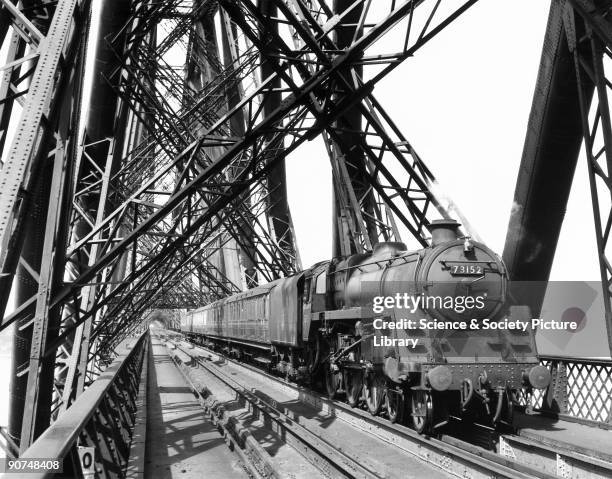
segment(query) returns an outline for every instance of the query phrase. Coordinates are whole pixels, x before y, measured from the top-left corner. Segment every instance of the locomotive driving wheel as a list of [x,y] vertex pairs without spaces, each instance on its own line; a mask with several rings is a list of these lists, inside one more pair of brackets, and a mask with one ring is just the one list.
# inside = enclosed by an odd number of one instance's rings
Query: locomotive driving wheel
[[374,373],[370,373],[365,375],[363,390],[369,412],[373,415],[377,415],[380,411],[382,406],[386,387],[384,378]]
[[347,400],[348,404],[352,407],[356,407],[359,402],[363,385],[363,374],[361,370],[346,369],[344,372],[344,382]]
[[433,403],[431,394],[429,391],[421,390],[413,390],[411,396],[411,414],[415,430],[419,433],[427,433],[430,431],[433,421]]
[[390,421],[394,423],[401,421],[404,404],[404,398],[402,392],[394,389],[387,388],[385,395],[385,405]]

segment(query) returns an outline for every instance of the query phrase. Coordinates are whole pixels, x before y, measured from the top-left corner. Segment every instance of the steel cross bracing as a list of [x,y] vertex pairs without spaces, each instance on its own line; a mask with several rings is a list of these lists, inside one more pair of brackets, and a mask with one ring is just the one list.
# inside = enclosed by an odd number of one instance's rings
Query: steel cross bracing
[[[347,121],[330,123],[322,135],[331,160],[336,196],[340,205],[338,219],[342,232],[340,250],[343,255],[371,250],[373,244],[380,241],[400,240],[401,236],[393,212],[395,204],[405,197],[409,199],[409,215],[404,216],[395,210],[412,235],[423,245],[428,244],[426,228],[431,213],[460,218],[469,231],[470,226],[456,206],[448,198],[442,203],[435,193],[436,185],[435,178],[371,92],[358,107],[353,107],[346,115],[365,119],[366,125],[357,124],[358,130]],[[292,26],[294,43],[298,48],[307,44],[316,55],[324,57],[326,51],[342,51],[330,35],[325,35],[320,25],[326,24],[334,14],[321,2],[306,2],[302,5],[292,2],[277,2]],[[351,42],[357,40],[362,33],[367,12],[371,7],[371,1],[362,6],[345,1],[345,8],[337,20],[352,37]],[[376,57],[355,60],[342,77],[342,88],[354,89],[362,83],[363,65],[385,64],[392,59]],[[312,25],[315,34],[320,35],[320,46],[310,31],[304,28],[304,24]],[[418,37],[422,41],[428,41],[428,36],[423,29]],[[435,13],[436,5],[424,25],[428,26]],[[398,183],[396,177],[408,179],[407,185]],[[312,74],[315,64],[307,64]],[[352,163],[351,158],[357,158],[357,163]],[[432,203],[435,209],[427,211]]]
[[[223,144],[231,145],[225,154],[190,182],[182,178],[175,192],[166,203],[123,239],[102,258],[102,262],[114,260],[119,255],[120,250],[140,236],[142,232],[167,215],[179,205],[185,206],[185,200],[194,198],[197,194],[196,187],[204,185],[212,189],[212,184],[206,183],[226,165],[230,165],[241,171],[238,182],[226,186],[213,196],[209,207],[190,225],[183,229],[183,237],[171,238],[160,248],[155,260],[165,258],[175,251],[177,246],[184,245],[186,237],[212,218],[225,206],[230,204],[233,195],[237,195],[246,189],[248,181],[253,181],[263,176],[269,165],[251,173],[254,168],[260,166],[271,152],[279,149],[270,147],[278,145],[285,136],[289,136],[291,143],[284,145],[284,154],[290,152],[308,138],[304,133],[313,130],[303,126],[308,119],[307,114],[308,110],[297,102],[297,97],[304,97],[311,92],[317,83],[313,80],[307,88],[301,89],[290,85],[295,92],[292,99],[276,111],[272,118],[265,118],[257,123],[260,112],[253,94],[245,98],[238,107],[233,109],[208,130],[207,135],[191,143],[171,164],[173,166],[184,160],[194,161],[196,154],[206,147],[214,147]],[[246,109],[250,114],[245,137],[237,140],[226,135],[222,130],[225,125],[239,110],[241,115]],[[271,124],[278,122],[278,119],[290,112],[294,114],[281,129],[274,129],[274,142],[270,141],[262,148],[259,132],[268,132]],[[145,273],[153,265],[152,261],[127,278],[127,282]],[[244,155],[253,153],[257,155],[248,162],[248,169],[240,166]],[[402,16],[393,11],[392,20],[387,20],[382,28],[386,29],[387,22],[398,20]],[[266,86],[272,79],[266,79],[255,92],[265,91]],[[95,273],[93,268],[82,277],[85,282]],[[164,168],[157,176],[156,180],[163,175],[168,173],[169,168]],[[249,151],[241,150],[244,146],[254,144],[254,148]],[[148,182],[139,189],[144,191],[152,185]],[[377,36],[373,33],[368,38],[369,42],[375,40]],[[361,86],[362,91],[367,90],[369,86]],[[216,132],[221,132],[220,137],[214,136]],[[415,46],[423,45],[420,40]],[[294,113],[286,107],[293,107]],[[67,292],[60,300],[67,298]],[[417,49],[413,48],[405,56]],[[408,14],[408,8],[403,13]]]
[[[217,119],[216,111],[223,111],[225,100],[224,92],[241,80],[239,75],[241,72],[233,67],[233,62],[223,72],[215,52],[210,52],[210,47],[201,47],[196,58],[200,70],[210,70],[213,63],[216,76],[197,92],[187,84],[183,90],[175,87],[181,84],[181,79],[171,67],[164,63],[163,56],[168,47],[167,37],[156,49],[148,48],[148,51],[139,50],[140,61],[128,53],[124,61],[133,74],[131,78],[137,77],[135,69],[156,69],[156,83],[143,81],[138,84],[125,87],[119,84],[119,91],[124,100],[135,107],[145,106],[143,114],[148,114],[158,122],[156,131],[150,136],[170,155],[175,154],[190,141],[194,139],[192,132],[203,125],[209,125]],[[240,242],[244,253],[256,264],[265,265],[260,270],[264,279],[270,280],[276,278],[280,274],[289,274],[295,270],[295,247],[291,245],[279,249],[272,236],[264,228],[257,233],[244,231],[240,235],[231,224],[237,224],[242,231],[253,225],[252,212],[252,205],[245,201],[241,207],[243,220],[226,225]],[[272,254],[267,261],[252,258],[262,250],[247,242],[257,239],[268,244],[267,250],[280,251],[281,255]],[[236,63],[248,74],[252,74],[255,67],[256,54],[252,49],[247,54],[251,57]],[[156,94],[161,85],[162,92],[167,92],[167,97],[175,96],[174,101],[185,105],[189,108],[183,112],[173,110],[166,99]],[[178,25],[174,25],[171,35],[186,30],[183,26],[189,22],[190,17],[183,17]],[[188,165],[196,173],[205,159]],[[209,148],[209,154],[214,155],[218,146]],[[208,52],[213,58],[204,57],[204,52]],[[195,51],[195,47],[191,44],[191,52]],[[224,81],[218,81],[222,78],[231,79]],[[161,135],[166,141],[159,141]],[[196,40],[203,40],[196,36]],[[233,77],[233,84],[229,84]]]
[[[73,394],[78,393],[92,377],[85,378],[85,371],[97,366],[88,359],[95,356],[96,340],[102,349],[109,350],[128,332],[124,311],[130,311],[129,317],[133,322],[143,309],[151,306],[151,302],[144,301],[134,292],[122,302],[115,300],[112,304],[116,323],[112,323],[113,329],[109,332],[105,332],[104,323],[97,328],[95,323],[101,322],[89,319],[77,329],[74,341],[81,348],[73,348],[69,358],[64,360],[69,368],[62,396],[62,410],[66,407]],[[79,165],[77,168],[77,175],[83,188],[74,194],[74,219],[71,224],[81,224],[80,233],[71,237],[78,241],[89,224],[93,226],[100,222],[106,208],[124,197],[121,190],[111,184],[112,161],[115,139],[106,139],[85,146],[76,165],[86,162],[95,166],[91,169],[83,168],[86,173],[82,178],[78,176]],[[173,277],[162,279],[157,276],[151,281],[159,286],[155,290],[150,286],[143,288],[141,293],[147,293],[144,298],[150,300],[154,294],[161,295],[163,304],[168,305],[169,301],[167,290],[175,285],[174,295],[181,290],[189,290],[189,299],[182,295],[181,305],[190,304],[194,306],[211,300],[210,296],[204,296],[193,286],[191,281],[184,281],[184,276],[175,273]],[[120,261],[102,273],[102,279],[95,283],[88,284],[85,290],[90,292],[82,295],[81,305],[77,305],[76,315],[66,317],[65,324],[69,326],[74,317],[78,318],[79,308],[86,311],[90,303],[99,302],[106,292],[115,288],[118,281],[113,279],[121,266]],[[216,269],[205,259],[199,257],[190,259],[195,265],[182,268],[189,272],[196,269],[201,282],[206,278],[206,284],[209,289],[219,288],[212,298],[213,300],[239,290],[228,288],[230,282],[220,283],[215,272],[211,277],[211,272]],[[99,242],[104,243],[104,239],[99,235],[80,249],[68,248],[69,266],[73,271],[78,271],[80,262],[91,265],[96,260]],[[99,149],[100,143],[111,143],[102,156],[106,155],[105,171],[95,164],[95,150]],[[92,205],[92,196],[97,195],[96,217],[87,214]],[[143,249],[145,253],[149,248],[150,240],[145,238],[138,250]],[[116,222],[109,227],[120,231],[121,224]],[[164,231],[156,231],[154,234],[165,235]],[[112,237],[112,233],[104,232],[106,237]],[[116,324],[121,324],[124,328],[115,328]],[[135,252],[131,258],[137,258]],[[104,315],[103,310],[97,316]]]
[[[206,259],[231,237],[238,242],[250,238],[255,244],[242,245],[245,251],[254,251],[254,263],[278,262],[279,240],[269,226],[258,220],[268,211],[275,186],[268,183],[267,176],[286,155],[324,130],[335,147],[346,150],[337,127],[330,126],[350,108],[358,107],[367,123],[358,146],[368,158],[368,177],[384,204],[421,243],[426,243],[424,229],[431,204],[445,212],[430,190],[431,175],[370,93],[375,83],[414,53],[474,2],[412,1],[394,4],[383,15],[369,16],[369,2],[363,2],[362,34],[358,41],[339,52],[330,41],[343,18],[328,11],[300,25],[282,2],[277,4],[285,19],[304,40],[303,48],[290,49],[279,35],[266,36],[268,22],[251,3],[221,2],[231,62],[221,62],[217,77],[197,91],[184,87],[174,68],[164,65],[162,53],[181,37],[153,44],[159,21],[168,19],[179,25],[196,20],[188,11],[179,11],[183,2],[135,2],[128,22],[125,45],[115,45],[121,65],[108,79],[121,98],[114,139],[108,139],[104,163],[87,152],[95,143],[88,143],[78,152],[67,154],[56,148],[58,158],[70,165],[67,169],[76,179],[71,199],[58,217],[71,219],[43,236],[57,252],[45,275],[59,277],[60,281],[43,280],[40,293],[22,299],[16,310],[3,318],[2,329],[17,320],[28,322],[44,334],[48,326],[43,315],[62,319],[57,337],[33,341],[43,347],[32,358],[57,358],[52,411],[63,409],[108,361],[114,345],[134,328],[150,306],[182,290],[191,295],[198,284],[224,295],[232,291]],[[3,190],[4,212],[2,271],[7,285],[13,278],[23,231],[6,225],[19,225],[29,213],[26,201],[18,209],[7,206],[18,204],[14,188]],[[11,182],[27,186],[30,177],[36,177],[35,142],[20,143],[20,157],[10,156],[12,164],[22,159]],[[392,28],[405,30],[405,42],[400,50],[368,52]],[[386,161],[391,156],[413,177],[407,187],[398,183]],[[66,21],[61,25],[73,27],[54,36],[61,48],[70,45],[82,25]],[[277,57],[269,77],[258,80],[256,71],[272,55]],[[58,106],[50,101],[58,90],[52,90],[31,105],[48,105],[52,114]],[[59,2],[53,22],[73,18],[64,9],[70,2]],[[375,68],[376,72],[346,76],[354,64]],[[22,448],[36,433],[31,420],[24,429]],[[283,100],[270,112],[264,106],[280,91]],[[228,103],[226,93],[229,87],[239,90],[239,97]],[[25,262],[22,267],[37,281],[41,275]],[[10,288],[4,288],[0,300],[4,311]],[[34,403],[26,414],[34,418],[38,406]],[[285,264],[296,266],[290,251]],[[91,163],[80,175],[79,165]],[[40,129],[42,115],[34,117]],[[69,123],[74,135],[76,119]],[[30,383],[27,394],[35,390]]]
[[[155,224],[156,221],[186,198],[189,198],[195,188],[196,184],[201,184],[219,170],[225,162],[229,163],[229,160],[233,159],[231,154],[237,152],[236,143],[240,144],[248,142],[255,143],[255,135],[247,133],[246,137],[239,142],[235,142],[233,139],[225,137],[222,142],[235,145],[230,150],[230,154],[226,153],[220,160],[213,164],[195,180],[189,183],[182,189],[177,191],[164,206],[160,207],[158,212],[151,215],[147,221],[129,234],[113,248],[109,248],[109,253],[106,257],[106,262],[119,256],[119,252],[127,243],[132,241],[140,235],[142,230],[151,225]],[[231,111],[210,130],[207,135],[192,143],[171,164],[176,164],[177,162],[186,158],[193,160],[195,155],[202,147],[209,146],[219,146],[219,140],[211,139],[212,133],[221,129],[224,123],[234,115],[238,109],[236,108]],[[285,152],[292,150],[300,143],[306,139],[304,135],[299,136],[299,132],[304,130],[294,129],[298,132],[295,136],[296,139],[289,148],[285,148]],[[302,123],[306,118],[305,114],[306,110],[302,107],[297,109],[298,114],[295,119],[292,119],[294,124]],[[386,29],[389,22],[398,21],[402,16],[395,10],[390,17],[383,24],[382,28]],[[198,222],[197,226],[212,217],[216,213],[215,208],[208,208],[208,216],[198,218]],[[255,104],[253,94],[251,97],[246,99],[241,102],[242,110]],[[259,131],[263,130],[271,121],[267,118],[256,125]],[[230,191],[244,188],[243,184],[237,185],[235,183],[226,187],[226,191]],[[98,269],[94,267],[87,272],[82,279],[85,282],[94,274],[93,269]],[[224,194],[217,204],[212,205],[220,208],[222,203],[229,203]],[[408,48],[405,53],[397,58],[405,58],[417,48]],[[371,34],[367,37],[368,41],[376,40],[376,31],[374,27]],[[168,172],[168,168],[166,168],[156,174],[155,181]],[[292,132],[290,128],[285,131],[276,132],[276,139],[283,134]],[[138,189],[144,191],[151,186],[151,180]],[[304,96],[307,92],[296,90],[295,97]],[[176,240],[170,240],[170,243],[183,243],[183,237]],[[256,118],[251,118],[248,126],[252,129],[251,125],[256,122]],[[420,47],[423,43],[422,39],[415,43],[414,47]],[[81,241],[84,242],[93,236],[93,231]],[[259,151],[259,158],[263,158],[267,151]],[[409,11],[404,4],[403,14],[408,14]],[[311,82],[308,92],[313,89],[315,82]],[[361,86],[361,91],[365,91],[370,85]],[[191,231],[195,230],[196,225],[192,225],[187,229]],[[110,218],[116,216],[118,210],[115,210],[114,214],[110,214]],[[145,272],[141,270],[135,274],[141,275]],[[267,82],[263,82],[261,88],[265,88]],[[294,100],[291,106],[295,106],[297,102]],[[281,110],[275,117],[285,112]],[[257,177],[262,174],[259,171],[259,175],[253,175]],[[64,294],[62,300],[68,295]],[[387,66],[387,72],[391,69]],[[258,115],[257,110],[254,114]],[[269,152],[270,147],[266,148]],[[256,163],[251,161],[250,164]],[[105,221],[108,223],[109,218]],[[391,63],[391,67],[395,65]],[[245,170],[243,167],[243,175]]]

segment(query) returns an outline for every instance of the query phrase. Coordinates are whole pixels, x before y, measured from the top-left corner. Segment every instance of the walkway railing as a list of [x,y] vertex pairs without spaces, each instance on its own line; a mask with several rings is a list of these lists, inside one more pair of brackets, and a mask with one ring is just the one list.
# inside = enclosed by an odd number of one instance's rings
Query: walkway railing
[[[115,360],[37,440],[18,459],[35,459],[60,460],[63,465],[63,473],[54,475],[50,472],[41,472],[24,476],[35,478],[52,477],[56,478],[99,477],[114,478],[123,477],[129,458],[130,444],[134,426],[140,375],[143,362],[146,358],[150,342],[147,330],[139,336],[126,339],[117,349],[118,354]],[[15,478],[15,474],[4,474],[9,479]]]

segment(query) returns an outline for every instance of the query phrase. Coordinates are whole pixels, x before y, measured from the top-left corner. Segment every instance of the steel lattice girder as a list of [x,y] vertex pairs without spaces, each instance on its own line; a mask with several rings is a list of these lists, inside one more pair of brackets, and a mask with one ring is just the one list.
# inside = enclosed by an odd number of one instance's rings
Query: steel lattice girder
[[[370,243],[389,239],[388,229],[397,237],[398,233],[389,210],[393,211],[412,235],[424,246],[428,244],[426,227],[429,222],[428,216],[433,213],[447,217],[458,216],[469,229],[469,224],[455,205],[447,199],[444,203],[438,199],[434,190],[435,178],[371,93],[361,102],[351,107],[350,114],[362,116],[367,123],[360,133],[347,140],[343,126],[334,122],[326,126],[326,134],[341,152],[360,152],[366,159],[365,165],[353,165],[341,160],[338,169],[349,167],[360,172],[357,176],[350,175],[350,185],[343,185],[349,190],[363,189],[364,185],[358,185],[359,179],[367,182],[365,186],[376,191],[381,205],[377,211],[367,211],[368,205],[359,204],[363,212],[356,212],[355,217],[374,219],[380,236],[375,233],[370,239]],[[295,15],[286,1],[276,0],[280,8],[303,42],[323,61],[326,51],[342,51],[321,28],[308,9],[303,8]],[[397,66],[396,60],[402,55],[396,54],[391,58],[367,57],[351,63],[351,69],[338,76],[339,88],[352,91],[363,82],[358,68],[373,61],[377,64],[390,64],[383,71],[388,72]],[[422,46],[444,25],[467,9],[472,4],[466,3],[431,31],[427,30],[436,12],[435,6],[418,37],[415,47]],[[394,177],[401,170],[409,180],[407,185],[399,184]],[[319,42],[303,27],[304,22],[314,26]],[[366,16],[362,15],[357,31],[362,27]],[[410,22],[405,45],[407,49],[411,26]],[[259,14],[258,21],[263,22],[268,21]],[[354,232],[354,236],[367,235],[366,233]],[[362,231],[372,228],[361,224]],[[387,209],[387,218],[381,216]],[[408,212],[402,211],[402,204],[406,208]],[[430,204],[435,208],[428,212]],[[366,14],[369,2],[364,9]]]
[[[178,118],[168,106],[168,102],[155,100],[156,92],[151,82],[139,81],[135,88],[128,83],[118,86],[119,95],[136,111],[140,103],[145,102],[147,114],[156,119],[156,129],[151,129],[151,138],[170,156],[177,154],[189,142],[194,140],[192,129],[204,125],[210,125],[220,117],[215,111],[226,109],[223,100],[228,89],[235,89],[236,69],[231,64],[225,72],[218,73],[227,80],[210,82],[212,88],[203,89],[204,94],[189,88],[189,82],[185,87],[184,99],[179,99],[189,107]],[[248,257],[256,264],[264,266],[260,271],[265,279],[270,280],[295,272],[300,267],[296,262],[295,246],[291,239],[279,248],[275,241],[264,227],[257,234],[253,232],[252,206],[245,201],[241,208],[240,219],[225,224]],[[182,83],[181,77],[172,74],[172,69],[166,68],[163,73],[158,70],[156,74],[156,81],[169,85],[163,87],[172,92],[172,86]],[[162,53],[167,49],[167,37],[154,51],[151,47],[145,54],[152,70],[157,62],[163,63]],[[207,70],[206,64],[218,63],[217,53],[208,48],[201,47],[211,54],[213,58],[201,58],[202,52],[191,51],[199,64],[206,63],[199,68]],[[126,70],[133,72],[132,76],[137,78],[138,70],[146,66],[140,64],[138,59],[132,55],[124,59]],[[267,261],[261,257],[259,249],[252,241],[260,242],[264,249],[274,252]],[[251,55],[247,61],[240,62],[240,70],[248,69],[256,55]],[[190,20],[186,18],[172,32],[171,37],[175,39],[175,32],[185,30],[184,25]],[[233,130],[242,125],[243,119],[232,117]],[[195,160],[191,166],[194,174],[202,170],[197,164],[203,161]],[[212,156],[223,144],[207,148]],[[263,195],[259,201],[266,201],[267,195]],[[160,140],[160,133],[167,141]],[[228,86],[228,77],[232,84]],[[199,13],[193,17],[201,17]],[[217,71],[222,67],[216,66]],[[235,136],[239,133],[233,132]]]
[[[346,107],[370,92],[374,81],[384,76],[379,73],[376,77],[336,102],[329,100],[329,81],[332,73],[356,55],[351,48],[301,85],[297,85],[288,77],[283,79],[292,92],[272,114],[257,123],[261,112],[254,103],[254,95],[248,96],[222,119],[210,128],[207,135],[189,145],[169,166],[173,166],[194,156],[199,148],[217,145],[221,142],[230,145],[225,154],[192,180],[179,185],[173,195],[151,215],[103,255],[98,264],[87,271],[55,298],[54,306],[60,305],[72,296],[73,291],[94,278],[99,271],[116,258],[134,241],[190,198],[195,198],[201,185],[211,189],[210,180],[220,173],[237,158],[245,165],[236,182],[216,190],[206,210],[174,239],[169,238],[158,252],[153,252],[149,262],[126,278],[126,283],[136,279],[163,261],[184,245],[187,238],[208,222],[235,198],[248,188],[250,183],[265,175],[271,164],[263,167],[269,151],[275,152],[286,138],[291,142],[284,145],[284,156],[292,151],[303,142],[311,138],[344,111]],[[403,17],[411,12],[412,3],[408,2],[395,10],[362,38],[355,48],[364,49],[376,42],[384,32]],[[224,137],[223,126],[239,109],[251,112],[245,136],[239,140]],[[407,47],[404,54],[395,56],[392,64],[385,68],[385,73],[391,71],[397,64],[420,48],[432,36],[423,34]],[[311,110],[324,108],[324,113],[318,117],[317,123],[305,123]],[[439,24],[444,25],[474,2],[467,2]],[[283,71],[290,70],[300,54],[296,54],[283,63]],[[265,93],[272,77],[263,81],[256,94]],[[264,145],[260,139],[272,131],[273,140]],[[311,101],[318,95],[322,98],[315,106]],[[96,310],[91,310],[80,318],[80,322]],[[106,219],[108,220],[120,213],[118,209]],[[276,127],[281,120],[286,120],[281,129]],[[142,191],[151,187],[151,182],[142,186]],[[436,27],[431,32],[439,32],[441,28]],[[254,150],[256,157],[242,155],[251,155]]]

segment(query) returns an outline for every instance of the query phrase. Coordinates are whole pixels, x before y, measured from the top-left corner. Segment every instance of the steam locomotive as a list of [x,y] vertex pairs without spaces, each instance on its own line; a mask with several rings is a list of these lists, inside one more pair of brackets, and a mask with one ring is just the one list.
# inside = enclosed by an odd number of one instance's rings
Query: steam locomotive
[[[445,324],[499,322],[517,319],[529,320],[529,307],[510,305],[507,296],[508,279],[505,267],[499,257],[483,244],[459,236],[459,224],[452,220],[435,220],[430,226],[432,237],[431,247],[409,252],[402,242],[377,243],[372,252],[321,262],[302,272],[221,300],[182,315],[180,329],[193,342],[221,351],[230,356],[262,366],[289,379],[323,389],[331,399],[342,395],[351,406],[365,405],[372,415],[386,414],[391,421],[411,421],[418,432],[429,433],[447,423],[450,417],[494,423],[511,423],[514,409],[519,406],[518,395],[547,387],[551,379],[549,371],[538,362],[533,331],[468,329],[438,329]],[[386,308],[373,308],[383,298],[408,298],[413,300],[411,309],[391,300]],[[406,324],[417,324],[427,322],[432,328],[402,328]],[[461,298],[477,298],[469,309]],[[451,300],[455,307],[445,307],[441,300]],[[397,328],[380,328],[382,323],[395,324]]]

